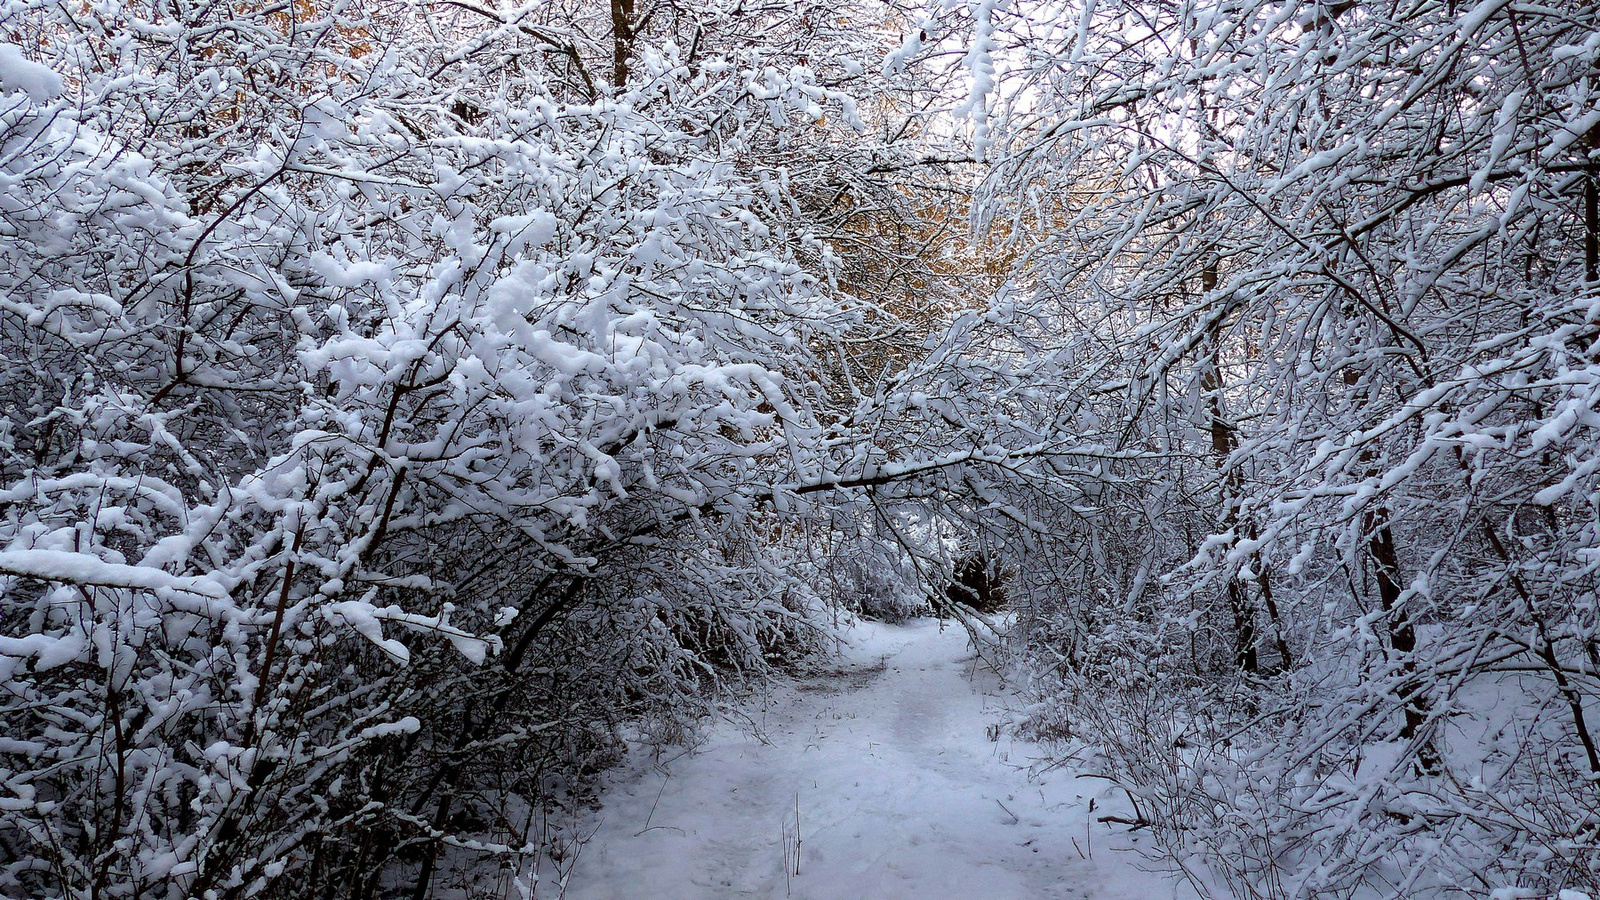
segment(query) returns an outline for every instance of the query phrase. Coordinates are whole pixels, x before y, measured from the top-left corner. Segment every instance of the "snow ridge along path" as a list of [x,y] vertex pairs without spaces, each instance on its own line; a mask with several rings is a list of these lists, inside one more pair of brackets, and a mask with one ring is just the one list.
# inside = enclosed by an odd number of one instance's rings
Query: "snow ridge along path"
[[[1104,812],[1122,808],[1103,786],[1061,770],[1029,777],[1036,747],[991,736],[1001,692],[995,677],[975,661],[963,629],[920,619],[904,627],[867,623],[852,629],[839,667],[774,690],[751,714],[759,728],[755,736],[730,724],[715,726],[701,747],[661,768],[644,765],[615,779],[603,795],[598,828],[575,860],[565,896],[574,900],[662,900],[729,897],[786,897],[831,900],[1066,898],[1141,900],[1193,896],[1186,886],[1147,870],[1136,850],[1141,837],[1095,821]],[[1091,796],[1101,798],[1093,815],[1087,810]]]

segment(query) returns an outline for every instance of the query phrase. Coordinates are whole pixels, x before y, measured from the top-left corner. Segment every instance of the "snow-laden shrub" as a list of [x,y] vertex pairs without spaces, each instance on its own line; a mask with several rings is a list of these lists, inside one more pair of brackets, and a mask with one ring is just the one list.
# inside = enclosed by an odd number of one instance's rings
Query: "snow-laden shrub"
[[828,548],[821,575],[825,594],[831,602],[869,618],[890,623],[898,623],[931,611],[916,565],[901,545],[868,533],[851,540],[840,540]]
[[864,320],[827,291],[828,250],[799,223],[786,175],[760,156],[831,110],[849,122],[849,102],[803,67],[775,68],[738,43],[630,47],[617,84],[592,83],[595,47],[547,58],[546,33],[485,21],[488,11],[385,6],[246,8],[14,6],[0,50],[0,736],[0,892],[8,896],[382,896],[428,886],[440,860],[462,855],[514,871],[539,848],[533,814],[552,792],[573,790],[616,755],[627,733],[681,739],[718,692],[814,645],[808,610],[786,603],[793,579],[775,567],[763,521],[775,496],[831,465],[812,439],[830,398],[814,355]]
[[1012,422],[1035,422],[1043,442],[1067,433],[1097,436],[1108,450],[1098,483],[1060,471],[1054,501],[1025,506],[1000,491],[987,498],[1026,546],[1014,604],[1040,692],[1057,704],[1039,730],[1072,733],[1137,800],[1169,855],[1219,896],[1395,897],[1596,892],[1600,790],[1600,529],[1596,528],[1600,385],[1600,8],[1591,2],[1404,5],[1292,2],[1136,4],[1061,2],[952,8],[942,24],[969,29],[973,95],[966,106],[990,163],[976,219],[1007,239],[1018,265],[1001,296],[1037,325],[990,345],[994,368],[1033,375],[1038,392],[1009,400]]

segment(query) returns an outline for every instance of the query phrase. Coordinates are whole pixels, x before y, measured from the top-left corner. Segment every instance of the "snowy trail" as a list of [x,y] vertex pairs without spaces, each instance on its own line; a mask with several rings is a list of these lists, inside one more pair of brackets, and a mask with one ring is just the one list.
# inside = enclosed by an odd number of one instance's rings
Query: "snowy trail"
[[[1103,797],[1093,817],[1086,806],[1104,787],[1061,772],[1029,779],[1030,745],[989,738],[998,688],[992,675],[974,667],[965,632],[926,620],[903,626],[865,625],[855,629],[840,668],[773,693],[765,708],[753,711],[760,738],[720,725],[698,751],[673,761],[669,774],[649,767],[616,780],[604,795],[599,828],[577,859],[566,897],[582,900],[731,897],[880,898],[1091,898],[1095,900],[1153,900],[1190,895],[1168,879],[1142,870],[1139,855],[1114,851],[1140,839],[1091,820],[1117,804]],[[786,850],[792,850],[797,806],[800,842],[799,875],[785,872]]]

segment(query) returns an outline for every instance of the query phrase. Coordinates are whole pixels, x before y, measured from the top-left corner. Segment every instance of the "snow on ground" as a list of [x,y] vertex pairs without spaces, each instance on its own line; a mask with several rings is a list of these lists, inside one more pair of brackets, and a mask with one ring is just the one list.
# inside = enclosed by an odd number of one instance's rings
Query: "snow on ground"
[[[604,794],[597,829],[573,863],[566,896],[575,900],[627,900],[753,896],[835,900],[1061,898],[1140,900],[1193,896],[1185,887],[1146,869],[1150,864],[1133,851],[1141,836],[1095,820],[1106,811],[1121,809],[1103,785],[1060,770],[1030,777],[1032,745],[990,736],[1004,699],[996,678],[975,662],[964,630],[923,619],[905,626],[863,625],[852,630],[839,667],[779,689],[750,711],[759,734],[729,724],[716,726],[702,746],[660,768],[642,763],[612,782]],[[791,861],[799,833],[798,875]],[[1087,809],[1090,797],[1100,797],[1093,814]]]

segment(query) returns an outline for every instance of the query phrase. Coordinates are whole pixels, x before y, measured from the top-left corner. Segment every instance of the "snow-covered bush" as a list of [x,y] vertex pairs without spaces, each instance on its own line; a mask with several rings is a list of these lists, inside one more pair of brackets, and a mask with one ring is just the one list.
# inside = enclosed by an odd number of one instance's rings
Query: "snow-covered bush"
[[1061,702],[1040,724],[1097,747],[1103,773],[1132,792],[1172,856],[1221,894],[1298,897],[1597,890],[1600,853],[1600,620],[1597,615],[1594,347],[1600,283],[1600,26],[1594,4],[1098,3],[1066,2],[945,8],[925,43],[965,28],[973,89],[963,111],[989,167],[979,226],[1009,237],[1019,264],[1006,295],[1053,357],[1032,366],[1035,386],[1058,402],[1060,429],[1145,458],[1108,464],[1103,486],[1068,484],[1011,541],[1053,540],[1063,561],[1020,570],[1018,634],[1037,663],[1040,690]]
[[[819,437],[824,418],[853,403],[818,377],[873,310],[829,289],[831,250],[807,230],[784,159],[852,132],[850,100],[797,58],[833,46],[841,70],[862,71],[838,33],[801,35],[802,10],[781,10],[718,32],[716,17],[614,23],[611,41],[591,41],[580,12],[373,4],[250,6],[109,4],[81,8],[20,4],[6,11],[0,69],[0,697],[0,892],[8,896],[376,896],[427,889],[442,858],[499,856],[509,866],[538,848],[533,813],[546,795],[605,766],[627,733],[681,738],[716,690],[813,646],[816,632],[773,559],[766,518],[777,500],[842,468]],[[768,34],[772,54],[740,37],[750,27]]]
[[915,562],[902,545],[869,532],[862,532],[851,538],[841,538],[827,545],[819,579],[824,597],[830,602],[869,618],[897,624],[915,616],[927,614],[931,608]]

